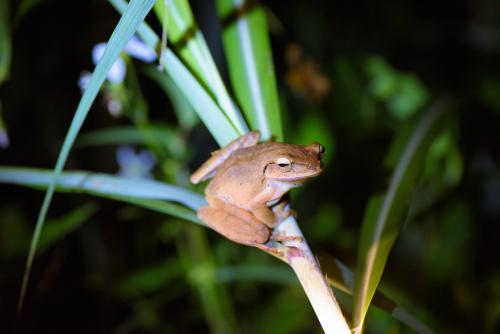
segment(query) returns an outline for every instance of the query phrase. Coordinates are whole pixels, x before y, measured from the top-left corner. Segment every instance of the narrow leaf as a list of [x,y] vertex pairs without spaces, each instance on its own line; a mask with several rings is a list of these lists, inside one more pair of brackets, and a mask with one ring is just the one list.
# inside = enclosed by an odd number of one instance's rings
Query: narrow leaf
[[56,243],[64,237],[81,226],[84,223],[97,211],[97,206],[93,203],[88,203],[80,207],[61,217],[47,221],[42,235],[39,242],[38,251],[39,253],[43,251]]
[[[128,197],[139,199],[149,199],[178,202],[194,210],[196,210],[207,203],[202,196],[183,188],[153,180],[147,179],[137,179],[121,177],[102,173],[80,172],[63,172],[57,180],[56,186],[58,191],[71,192],[79,192],[88,193],[101,196]],[[51,170],[20,167],[16,167],[0,166],[0,182],[40,188],[45,188],[51,185],[52,178]]]
[[[318,257],[318,259],[329,283],[332,287],[349,295],[353,295],[355,280],[354,274],[347,266],[337,259],[336,259],[326,255]],[[416,318],[385,294],[380,287],[375,292],[372,305],[379,308],[416,331],[421,334],[433,334],[435,332]]]
[[[399,151],[397,162],[386,193],[371,198],[366,209],[362,227],[360,243],[358,253],[359,264],[356,273],[356,279],[354,293],[354,308],[353,319],[355,328],[362,328],[365,316],[370,303],[379,283],[387,259],[391,249],[398,235],[408,208],[408,202],[425,159],[426,152],[435,135],[443,117],[449,106],[448,101],[442,101],[432,106],[419,120],[408,138],[401,147],[401,140],[395,140],[393,152]],[[394,155],[389,154],[389,158],[393,159]],[[400,138],[406,138],[403,134]]]
[[29,276],[35,253],[42,229],[54,192],[57,180],[65,164],[71,148],[93,102],[105,78],[111,67],[133,34],[137,29],[153,6],[155,0],[132,0],[126,10],[116,27],[110,39],[102,58],[99,62],[82,97],[75,113],[57,160],[52,180],[49,185],[38,217],[27,261],[18,304],[18,314],[21,312],[27,287],[28,286]]
[[185,144],[178,134],[174,130],[167,126],[159,125],[146,125],[139,128],[132,126],[124,126],[102,129],[88,132],[81,134],[75,144],[75,148],[80,148],[104,145],[145,145],[149,142],[153,141],[155,145],[160,144],[172,157],[178,157],[182,152]]
[[166,12],[168,16],[167,23],[167,30],[168,38],[173,46],[178,52],[181,58],[187,65],[195,76],[199,79],[203,86],[207,87],[210,94],[214,96],[219,106],[233,124],[239,133],[246,133],[248,128],[241,114],[232,101],[229,95],[209,50],[206,42],[194,19],[191,8],[187,0],[168,0],[168,8],[165,8],[165,1],[157,1],[154,8],[161,23]]
[[141,268],[137,268],[115,282],[114,281],[111,290],[122,298],[142,297],[142,296],[150,294],[161,289],[167,290],[169,285],[173,279],[180,277],[184,274],[183,269],[178,258],[176,257],[171,257],[158,263]]
[[205,224],[196,216],[196,212],[191,209],[186,208],[177,204],[160,200],[148,199],[132,197],[116,196],[107,195],[102,197],[104,197],[132,204],[161,213],[170,215],[195,223],[199,225],[205,226]]
[[231,80],[237,99],[250,123],[251,127],[261,131],[263,140],[267,140],[273,137],[277,140],[283,140],[281,120],[275,76],[265,14],[261,6],[252,1],[234,0],[217,0],[218,11],[224,28],[223,39]]

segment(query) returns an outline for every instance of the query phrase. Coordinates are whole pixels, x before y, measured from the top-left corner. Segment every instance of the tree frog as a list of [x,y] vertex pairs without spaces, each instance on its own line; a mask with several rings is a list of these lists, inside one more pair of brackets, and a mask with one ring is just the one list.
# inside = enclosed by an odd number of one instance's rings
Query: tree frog
[[205,190],[205,195],[208,205],[200,208],[197,213],[198,217],[210,227],[234,242],[260,248],[266,248],[265,244],[272,238],[271,230],[278,224],[292,213],[283,197],[291,188],[301,185],[307,179],[318,175],[322,172],[323,166],[321,160],[325,153],[325,148],[320,144],[316,142],[306,146],[302,146],[285,143],[271,142],[259,144],[260,132],[252,131],[233,141],[223,148],[213,152],[211,157],[193,173],[190,180],[195,184],[203,181],[212,178]]

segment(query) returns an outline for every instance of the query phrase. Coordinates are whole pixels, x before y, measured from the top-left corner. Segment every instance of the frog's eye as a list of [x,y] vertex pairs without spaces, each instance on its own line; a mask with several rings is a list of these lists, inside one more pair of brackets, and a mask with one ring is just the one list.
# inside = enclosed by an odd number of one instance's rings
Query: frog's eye
[[291,169],[291,163],[289,159],[282,157],[276,161],[276,163],[277,165],[283,169],[283,170],[288,171]]
[[320,144],[317,145],[319,145],[318,149],[320,158],[321,158],[325,155],[325,151],[326,151],[324,146]]

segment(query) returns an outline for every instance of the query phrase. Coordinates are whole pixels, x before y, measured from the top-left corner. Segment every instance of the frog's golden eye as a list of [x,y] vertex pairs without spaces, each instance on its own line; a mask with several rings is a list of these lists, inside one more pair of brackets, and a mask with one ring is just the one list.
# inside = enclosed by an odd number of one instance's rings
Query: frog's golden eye
[[289,159],[282,157],[276,161],[276,164],[285,171],[289,171],[291,168],[291,162]]

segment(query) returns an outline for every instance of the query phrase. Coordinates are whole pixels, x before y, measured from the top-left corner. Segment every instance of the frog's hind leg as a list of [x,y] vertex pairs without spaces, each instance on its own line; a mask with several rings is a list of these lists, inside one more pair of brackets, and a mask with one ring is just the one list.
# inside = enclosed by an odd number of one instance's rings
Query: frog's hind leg
[[258,248],[279,258],[284,259],[287,247],[285,246],[276,247],[267,245],[267,242],[273,240],[270,229],[250,213],[248,211],[232,206],[226,211],[208,206],[204,206],[198,210],[198,217],[203,221],[211,228],[234,242],[241,244]]
[[238,138],[234,140],[224,147],[216,151],[212,152],[212,156],[195,171],[191,176],[190,181],[195,184],[196,184],[211,178],[215,175],[217,168],[225,161],[226,161],[233,152],[241,148],[249,147],[254,146],[258,143],[260,136],[260,131],[251,131],[243,136]]
[[237,243],[252,246],[261,245],[265,243],[269,240],[271,232],[267,226],[258,220],[247,211],[242,209],[237,208],[237,215],[233,212],[228,212],[221,209],[204,206],[198,210],[198,217],[210,227],[227,238]]

